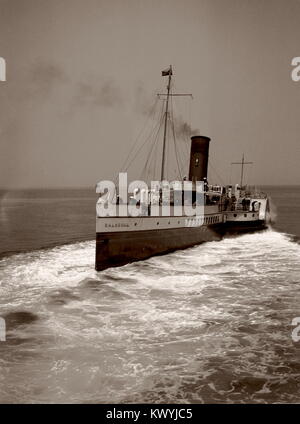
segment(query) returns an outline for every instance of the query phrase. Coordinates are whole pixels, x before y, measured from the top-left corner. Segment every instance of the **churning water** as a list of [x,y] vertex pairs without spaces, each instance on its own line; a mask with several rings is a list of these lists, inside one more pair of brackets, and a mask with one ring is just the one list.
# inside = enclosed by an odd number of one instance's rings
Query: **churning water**
[[[300,343],[292,341],[292,319],[300,315],[300,246],[294,236],[270,229],[264,232],[208,243],[189,249],[97,273],[94,269],[95,244],[92,240],[4,256],[0,262],[1,316],[5,318],[7,327],[6,342],[0,342],[0,402],[206,402],[300,402]],[[278,215],[283,219],[281,203],[277,202]],[[6,210],[5,217],[14,216]]]

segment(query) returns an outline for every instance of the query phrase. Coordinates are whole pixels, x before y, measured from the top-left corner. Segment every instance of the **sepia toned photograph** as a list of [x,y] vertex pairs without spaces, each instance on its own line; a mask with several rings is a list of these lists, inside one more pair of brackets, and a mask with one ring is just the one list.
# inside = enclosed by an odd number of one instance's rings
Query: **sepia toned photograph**
[[0,0],[0,404],[76,404],[105,405],[103,420],[108,423],[126,419],[136,422],[195,420],[197,404],[300,404],[300,0]]

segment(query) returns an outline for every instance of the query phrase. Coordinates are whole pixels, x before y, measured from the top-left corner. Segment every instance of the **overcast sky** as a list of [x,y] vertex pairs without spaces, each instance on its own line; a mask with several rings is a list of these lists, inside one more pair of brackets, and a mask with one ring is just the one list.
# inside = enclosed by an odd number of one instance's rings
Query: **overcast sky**
[[[230,162],[239,160],[243,152],[248,160],[255,162],[246,175],[249,183],[264,184],[300,184],[299,170],[300,148],[300,83],[293,82],[290,77],[292,57],[300,56],[300,2],[295,0],[0,0],[0,55],[7,61],[7,82],[0,82],[0,187],[93,187],[100,179],[111,179],[119,170],[127,153],[143,124],[147,102],[151,105],[155,96],[166,84],[166,78],[161,78],[161,70],[174,65],[176,89],[182,92],[193,93],[194,99],[191,104],[191,126],[212,139],[210,154],[211,163],[224,182],[229,182]],[[218,182],[216,172],[210,171],[210,182]],[[190,101],[182,99],[182,110]]]

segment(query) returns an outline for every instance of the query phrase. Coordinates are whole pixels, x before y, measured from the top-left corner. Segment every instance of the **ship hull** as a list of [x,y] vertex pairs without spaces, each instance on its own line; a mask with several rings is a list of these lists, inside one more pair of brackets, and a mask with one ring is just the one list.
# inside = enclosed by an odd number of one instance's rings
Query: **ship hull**
[[163,229],[154,229],[134,231],[126,231],[96,232],[96,254],[95,267],[97,271],[101,271],[111,267],[118,267],[133,262],[147,259],[153,256],[160,255],[172,252],[176,250],[188,248],[209,241],[218,241],[225,237],[265,230],[267,227],[266,221],[258,219],[251,221],[228,221],[225,223],[219,223],[211,225],[204,225],[197,227],[186,227]]
[[268,226],[265,220],[256,220],[254,221],[250,221],[230,222],[226,222],[223,226],[223,234],[224,236],[229,235],[238,235],[244,233],[255,232],[264,230],[268,228]]
[[153,256],[165,254],[179,249],[183,249],[209,241],[216,241],[222,239],[222,228],[224,224],[217,224],[209,226],[202,226],[194,228],[188,228],[188,227],[168,229],[121,232],[110,232],[96,233],[96,270],[101,271],[111,267],[121,266],[133,262],[146,259]]

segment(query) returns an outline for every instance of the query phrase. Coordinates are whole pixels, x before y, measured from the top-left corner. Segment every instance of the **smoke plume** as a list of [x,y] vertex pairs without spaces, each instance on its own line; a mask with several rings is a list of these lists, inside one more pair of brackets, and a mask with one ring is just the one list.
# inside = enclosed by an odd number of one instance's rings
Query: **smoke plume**
[[42,61],[40,61],[33,64],[29,71],[28,77],[31,94],[36,95],[42,95],[44,96],[49,95],[53,88],[68,81],[68,77],[64,71],[59,65],[53,63]]
[[118,105],[122,103],[123,101],[120,89],[113,80],[107,79],[102,83],[97,82],[99,81],[79,82],[77,88],[77,92],[75,96],[75,101],[77,105],[92,105],[102,107],[113,107]]
[[177,118],[175,118],[175,125],[176,135],[181,138],[185,138],[183,137],[189,138],[194,135],[198,135],[200,134],[200,130],[196,128],[192,128],[190,124],[187,122],[181,117]]

